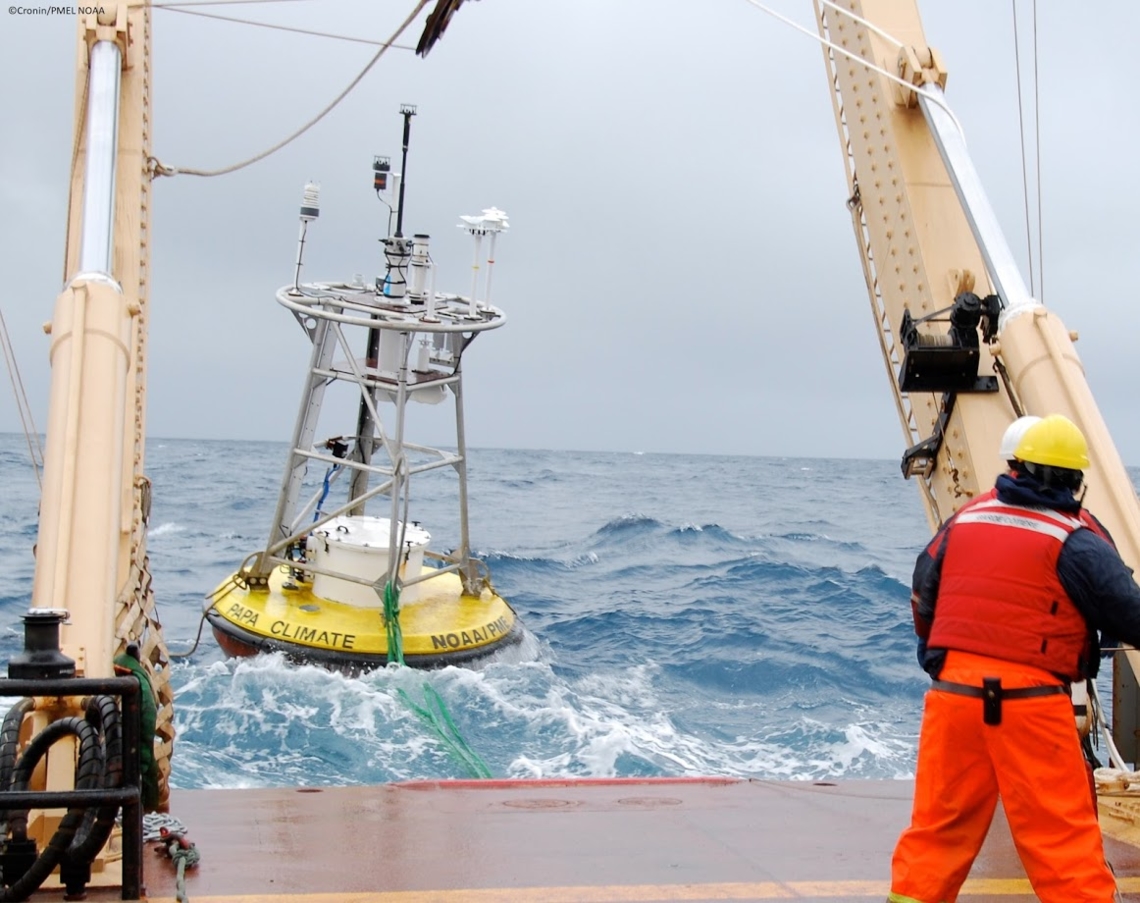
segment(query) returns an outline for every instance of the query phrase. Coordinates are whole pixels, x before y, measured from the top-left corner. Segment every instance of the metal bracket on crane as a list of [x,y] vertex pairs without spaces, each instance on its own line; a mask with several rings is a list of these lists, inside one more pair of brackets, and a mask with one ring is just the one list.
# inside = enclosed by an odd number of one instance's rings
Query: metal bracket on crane
[[[932,48],[917,49],[910,47],[903,47],[899,49],[898,64],[898,74],[903,81],[911,85],[918,86],[933,84],[944,90],[947,82],[947,73],[939,53]],[[915,91],[894,83],[895,102],[902,106],[915,108],[918,104],[918,97]]]
[[945,432],[958,395],[953,392],[946,392],[943,396],[937,421],[931,436],[906,450],[903,454],[901,462],[901,470],[905,480],[917,475],[925,479],[932,475],[944,438]]

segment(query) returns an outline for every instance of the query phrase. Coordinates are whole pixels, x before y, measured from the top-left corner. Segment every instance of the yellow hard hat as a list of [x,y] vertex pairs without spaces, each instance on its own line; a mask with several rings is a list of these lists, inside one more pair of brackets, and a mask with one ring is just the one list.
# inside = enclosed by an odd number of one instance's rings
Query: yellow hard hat
[[1019,461],[1082,472],[1089,464],[1087,441],[1079,428],[1071,421],[1062,415],[1054,414],[1043,418],[1026,430],[1014,452],[1014,457]]

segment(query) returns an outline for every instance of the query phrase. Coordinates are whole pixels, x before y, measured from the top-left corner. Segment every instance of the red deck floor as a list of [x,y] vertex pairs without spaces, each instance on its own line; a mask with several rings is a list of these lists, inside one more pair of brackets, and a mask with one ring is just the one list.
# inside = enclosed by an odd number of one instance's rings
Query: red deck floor
[[[829,901],[885,900],[893,845],[909,817],[912,783],[899,781],[854,781],[834,784],[702,779],[551,782],[422,782],[371,787],[186,791],[173,793],[171,814],[183,821],[201,854],[201,863],[187,875],[187,890],[192,903],[243,903],[290,897],[296,903],[556,903],[618,901],[804,900]],[[1012,903],[1034,900],[1000,813],[960,900]],[[1106,849],[1126,900],[1140,901],[1140,850],[1106,837]],[[174,899],[174,872],[168,860],[148,850],[145,857],[147,893],[150,900]]]

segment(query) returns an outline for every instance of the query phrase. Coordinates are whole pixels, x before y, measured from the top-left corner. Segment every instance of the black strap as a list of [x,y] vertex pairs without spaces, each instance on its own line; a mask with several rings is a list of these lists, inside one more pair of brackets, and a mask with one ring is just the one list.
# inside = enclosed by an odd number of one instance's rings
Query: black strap
[[981,687],[940,680],[932,680],[932,689],[959,695],[983,699],[984,703],[983,716],[984,723],[991,725],[1001,724],[1001,706],[1003,701],[1057,695],[1068,695],[1070,691],[1066,685],[1056,685],[1003,689],[1000,678],[983,678],[983,686]]
[[[1042,686],[1019,688],[1000,688],[1002,699],[1020,699],[1052,695],[1069,694],[1069,689],[1063,685],[1048,685]],[[932,689],[978,698],[985,698],[985,692],[983,687],[979,687],[939,680],[933,680]]]

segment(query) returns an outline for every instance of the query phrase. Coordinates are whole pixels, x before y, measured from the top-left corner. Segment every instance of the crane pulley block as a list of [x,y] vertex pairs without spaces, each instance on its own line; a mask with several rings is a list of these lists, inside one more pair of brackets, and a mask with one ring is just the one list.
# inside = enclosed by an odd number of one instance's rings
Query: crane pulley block
[[[900,332],[904,353],[903,363],[899,375],[899,388],[905,392],[995,392],[999,388],[995,376],[979,376],[980,338],[989,341],[995,336],[1001,306],[1000,299],[994,294],[982,299],[971,292],[963,292],[957,296],[952,306],[921,318],[913,318],[908,310],[904,311]],[[930,332],[919,328],[921,324],[949,322],[949,329],[945,332]]]
[[121,63],[124,70],[128,68],[130,59],[128,50],[133,38],[133,28],[128,16],[127,4],[119,4],[113,7],[84,7],[89,11],[82,18],[83,37],[89,54],[92,47],[99,41],[108,41],[119,47]]
[[[932,48],[901,47],[899,51],[897,63],[897,72],[902,82],[919,87],[930,84],[944,90],[947,82],[947,72],[939,53]],[[918,98],[914,89],[908,89],[896,83],[894,87],[895,99],[901,106],[912,108],[918,105]]]

